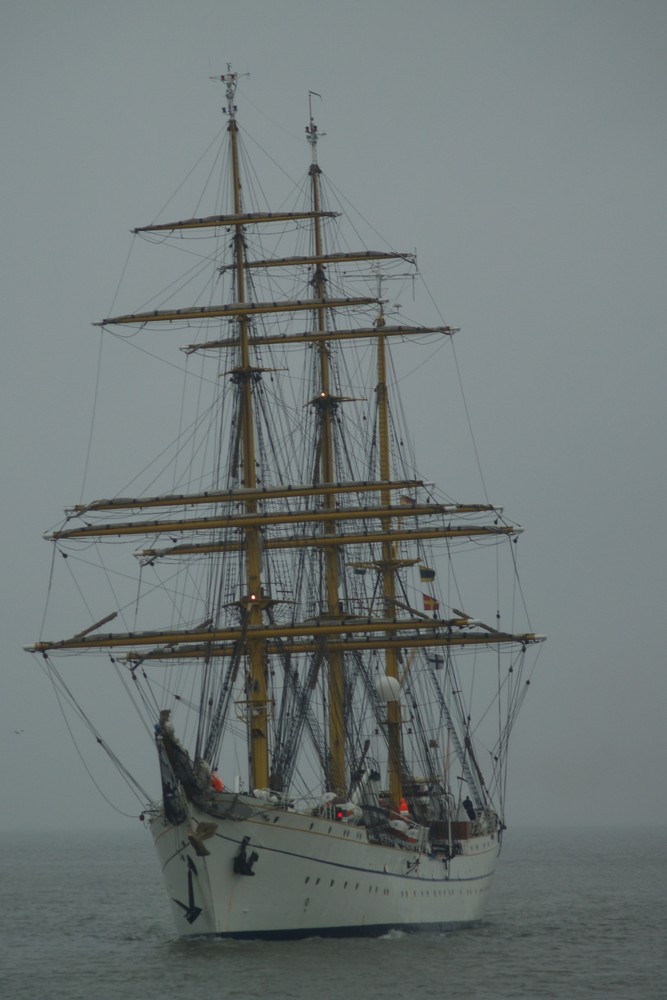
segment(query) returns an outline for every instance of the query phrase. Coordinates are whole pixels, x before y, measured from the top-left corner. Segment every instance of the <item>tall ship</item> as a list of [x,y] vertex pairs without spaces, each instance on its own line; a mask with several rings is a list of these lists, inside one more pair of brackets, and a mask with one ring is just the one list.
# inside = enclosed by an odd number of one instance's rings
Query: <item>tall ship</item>
[[[479,922],[485,911],[502,840],[509,736],[528,685],[538,636],[524,617],[515,543],[521,530],[496,504],[447,493],[418,471],[398,389],[415,366],[440,364],[455,331],[438,317],[429,326],[408,320],[395,295],[409,295],[418,277],[415,255],[363,242],[334,197],[320,166],[312,92],[304,146],[306,171],[279,207],[264,205],[236,104],[238,76],[230,70],[223,75],[224,114],[212,201],[189,217],[139,226],[132,232],[159,254],[171,250],[186,272],[144,307],[100,321],[103,334],[130,338],[150,355],[152,338],[181,334],[174,362],[193,401],[161,395],[166,421],[181,413],[177,434],[145,472],[140,488],[73,505],[47,537],[55,549],[49,593],[65,556],[67,574],[99,566],[99,584],[77,584],[86,611],[58,639],[43,637],[29,646],[56,687],[59,699],[85,722],[134,788],[134,760],[122,762],[80,703],[60,656],[101,656],[143,719],[144,755],[155,754],[154,787],[139,809],[154,841],[179,937],[282,938],[383,933],[391,929],[450,929]],[[438,446],[453,436],[441,426],[443,400],[426,396],[429,433]],[[126,730],[138,717],[133,709],[121,719]]]

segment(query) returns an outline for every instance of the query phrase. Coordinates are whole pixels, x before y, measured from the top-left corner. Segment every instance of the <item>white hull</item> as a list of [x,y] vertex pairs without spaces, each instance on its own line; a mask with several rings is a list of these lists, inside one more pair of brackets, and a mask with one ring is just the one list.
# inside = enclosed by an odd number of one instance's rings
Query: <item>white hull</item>
[[[365,829],[317,816],[279,809],[247,796],[228,797],[233,809],[227,818],[214,817],[189,805],[190,821],[174,827],[161,816],[154,818],[151,827],[179,936],[298,937],[313,935],[373,935],[392,929],[450,929],[479,922],[484,915],[499,848],[498,834],[489,833],[461,841],[461,853],[449,860],[411,847],[394,847],[369,843]],[[203,842],[208,855],[201,855],[189,838],[199,823],[216,823],[216,831]],[[257,854],[250,876],[234,872],[234,860],[243,852],[243,838],[248,838],[245,855]]]

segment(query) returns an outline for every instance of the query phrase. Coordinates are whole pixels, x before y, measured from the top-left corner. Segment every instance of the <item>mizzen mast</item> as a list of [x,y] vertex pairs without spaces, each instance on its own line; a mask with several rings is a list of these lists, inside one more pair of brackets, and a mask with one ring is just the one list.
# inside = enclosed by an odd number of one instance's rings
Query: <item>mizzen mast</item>
[[[401,717],[398,660],[399,650],[389,645],[385,653],[387,684],[387,724],[389,791],[391,807],[399,813],[402,794],[401,769]],[[389,406],[386,368],[386,346],[385,337],[380,335],[377,341],[377,385],[376,390],[378,418],[379,456],[379,479],[388,484],[381,496],[383,506],[391,503],[389,484],[391,480],[391,464],[389,434]],[[397,559],[397,543],[386,539],[381,542],[382,557],[379,567],[381,574],[386,618],[395,617],[396,611],[395,573],[400,563]],[[376,324],[381,334],[385,322],[381,304]],[[382,528],[386,535],[391,530],[391,519],[382,521]]]

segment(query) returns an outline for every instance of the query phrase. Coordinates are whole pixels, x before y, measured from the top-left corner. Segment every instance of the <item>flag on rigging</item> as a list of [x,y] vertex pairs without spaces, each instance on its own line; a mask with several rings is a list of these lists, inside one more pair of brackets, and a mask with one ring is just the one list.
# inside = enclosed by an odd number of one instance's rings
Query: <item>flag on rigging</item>
[[432,581],[436,575],[435,570],[423,565],[419,566],[420,581]]
[[422,594],[424,610],[427,611],[435,612],[439,611],[439,602],[432,596],[428,594]]

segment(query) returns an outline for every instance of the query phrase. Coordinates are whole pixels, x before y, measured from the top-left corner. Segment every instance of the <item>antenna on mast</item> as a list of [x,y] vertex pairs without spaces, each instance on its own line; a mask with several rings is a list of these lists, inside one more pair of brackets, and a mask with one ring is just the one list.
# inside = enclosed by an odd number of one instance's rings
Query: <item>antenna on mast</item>
[[[309,89],[309,123],[305,130],[307,137],[307,141],[311,144],[313,163],[317,164],[317,157],[316,148],[319,136],[317,126],[314,121],[312,106],[312,97],[315,96],[322,100],[322,95]],[[321,133],[322,136],[327,133]]]
[[226,84],[226,105],[222,108],[223,114],[227,114],[233,119],[238,109],[234,101],[238,78],[241,76],[250,76],[249,72],[240,74],[231,71],[231,63],[227,63],[227,73],[222,75],[215,76],[211,76],[210,79],[215,80],[219,80]]

